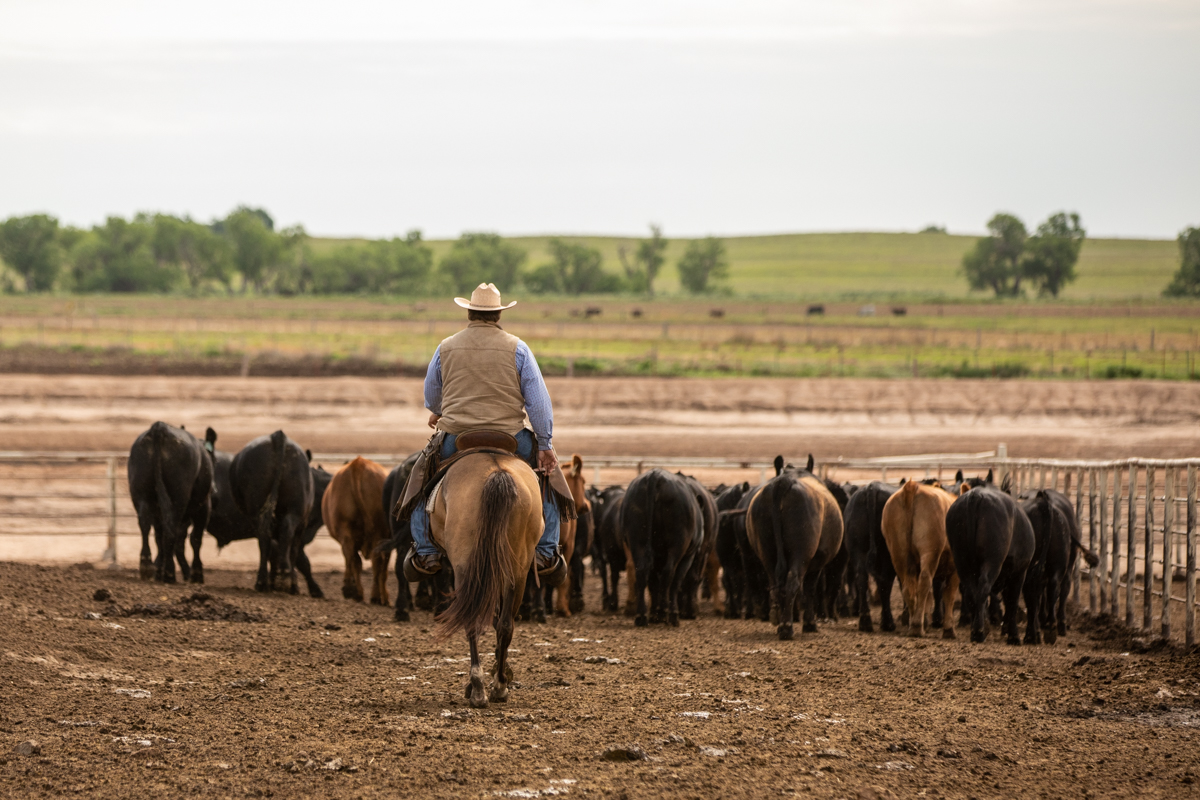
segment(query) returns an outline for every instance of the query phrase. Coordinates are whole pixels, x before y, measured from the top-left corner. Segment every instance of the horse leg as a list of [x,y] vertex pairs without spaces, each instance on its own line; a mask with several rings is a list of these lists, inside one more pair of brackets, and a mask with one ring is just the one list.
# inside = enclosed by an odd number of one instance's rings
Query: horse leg
[[508,685],[511,678],[511,670],[507,662],[508,649],[512,639],[514,625],[513,620],[513,610],[515,591],[512,587],[503,594],[495,622],[496,641],[495,664],[492,687],[489,698],[491,702],[507,702],[509,692]]
[[142,538],[142,544],[139,567],[139,577],[143,580],[151,580],[156,572],[149,542],[149,535],[154,523],[154,511],[149,502],[142,502],[137,509],[138,523]]
[[470,669],[468,681],[464,692],[472,708],[486,708],[488,703],[483,680],[483,673],[480,663],[478,648],[478,634],[470,633],[468,638],[470,653]]

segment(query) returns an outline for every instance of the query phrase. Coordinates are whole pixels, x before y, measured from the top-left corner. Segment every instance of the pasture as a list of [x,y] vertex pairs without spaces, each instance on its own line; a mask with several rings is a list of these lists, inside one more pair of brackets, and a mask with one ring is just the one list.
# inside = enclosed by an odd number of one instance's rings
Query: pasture
[[[642,300],[592,297],[551,300],[525,298],[504,316],[505,328],[529,342],[547,375],[850,377],[899,378],[1035,377],[1064,380],[1124,377],[1187,380],[1200,373],[1200,306],[1186,303],[889,303],[828,302],[820,315],[808,315],[806,302],[728,298]],[[376,298],[201,298],[129,296],[28,297],[4,296],[0,298],[0,368],[7,372],[91,372],[111,374],[420,374],[439,341],[462,327],[462,311],[446,299]]]

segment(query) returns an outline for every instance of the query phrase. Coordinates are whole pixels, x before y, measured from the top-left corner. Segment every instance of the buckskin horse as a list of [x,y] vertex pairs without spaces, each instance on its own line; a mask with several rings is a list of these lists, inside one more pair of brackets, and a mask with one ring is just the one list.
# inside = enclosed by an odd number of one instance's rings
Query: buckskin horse
[[[436,637],[441,641],[462,630],[469,642],[471,664],[465,694],[472,708],[484,708],[490,701],[507,702],[512,671],[507,664],[508,649],[513,635],[515,603],[522,595],[534,552],[544,527],[539,479],[530,466],[519,457],[495,449],[481,452],[465,452],[448,465],[431,505],[430,530],[433,541],[444,551],[454,571],[454,595],[448,608],[437,617]],[[489,694],[485,694],[484,677],[479,658],[478,638],[490,622],[496,630],[494,681]]]

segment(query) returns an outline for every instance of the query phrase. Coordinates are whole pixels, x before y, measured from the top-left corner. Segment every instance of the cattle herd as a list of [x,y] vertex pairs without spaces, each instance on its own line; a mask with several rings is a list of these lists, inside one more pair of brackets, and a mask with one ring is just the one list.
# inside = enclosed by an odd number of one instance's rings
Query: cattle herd
[[[774,622],[779,639],[792,639],[797,617],[804,632],[815,632],[817,620],[857,614],[861,631],[873,631],[871,580],[878,594],[881,630],[895,631],[890,594],[898,578],[904,602],[900,624],[922,637],[928,623],[954,639],[953,604],[961,598],[959,621],[974,642],[984,641],[996,623],[1010,644],[1053,643],[1065,629],[1065,603],[1077,554],[1094,564],[1097,557],[1083,546],[1073,507],[1065,495],[1053,490],[1028,491],[1016,497],[993,484],[992,473],[946,484],[932,480],[851,485],[816,476],[812,456],[802,469],[775,458],[775,477],[754,488],[748,483],[709,489],[690,476],[654,468],[637,476],[627,487],[586,487],[578,454],[566,471],[580,516],[563,527],[562,546],[570,567],[568,582],[551,593],[531,584],[518,616],[543,622],[548,612],[567,616],[582,610],[587,557],[601,579],[603,611],[621,611],[619,580],[626,573],[625,611],[640,626],[696,618],[703,597],[723,616]],[[297,571],[313,597],[323,596],[304,551],[323,524],[342,549],[345,562],[343,597],[362,602],[362,558],[372,561],[371,603],[388,605],[387,573],[392,550],[403,554],[412,542],[408,527],[393,514],[417,454],[389,472],[361,456],[332,472],[311,464],[312,455],[280,431],[253,440],[234,456],[215,449],[217,435],[210,427],[202,442],[186,430],[157,421],[133,443],[128,464],[129,487],[143,539],[140,564],[142,578],[174,583],[177,561],[184,580],[204,582],[201,548],[206,529],[221,547],[235,540],[258,539],[260,558],[255,589],[298,593]],[[411,606],[444,609],[454,588],[450,569],[417,586],[415,599],[396,559],[395,619],[408,621]],[[190,537],[193,562],[186,561],[185,544]],[[152,559],[150,532],[154,532],[158,555]]]

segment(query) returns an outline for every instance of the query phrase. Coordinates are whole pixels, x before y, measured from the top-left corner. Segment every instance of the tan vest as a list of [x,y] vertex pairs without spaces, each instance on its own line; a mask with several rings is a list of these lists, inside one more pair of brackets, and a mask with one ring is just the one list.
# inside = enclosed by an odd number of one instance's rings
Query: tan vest
[[501,329],[498,324],[472,320],[466,329],[444,340],[440,346],[442,382],[442,415],[437,429],[456,435],[475,429],[492,429],[515,435],[525,426],[525,405],[515,360],[519,339]]

